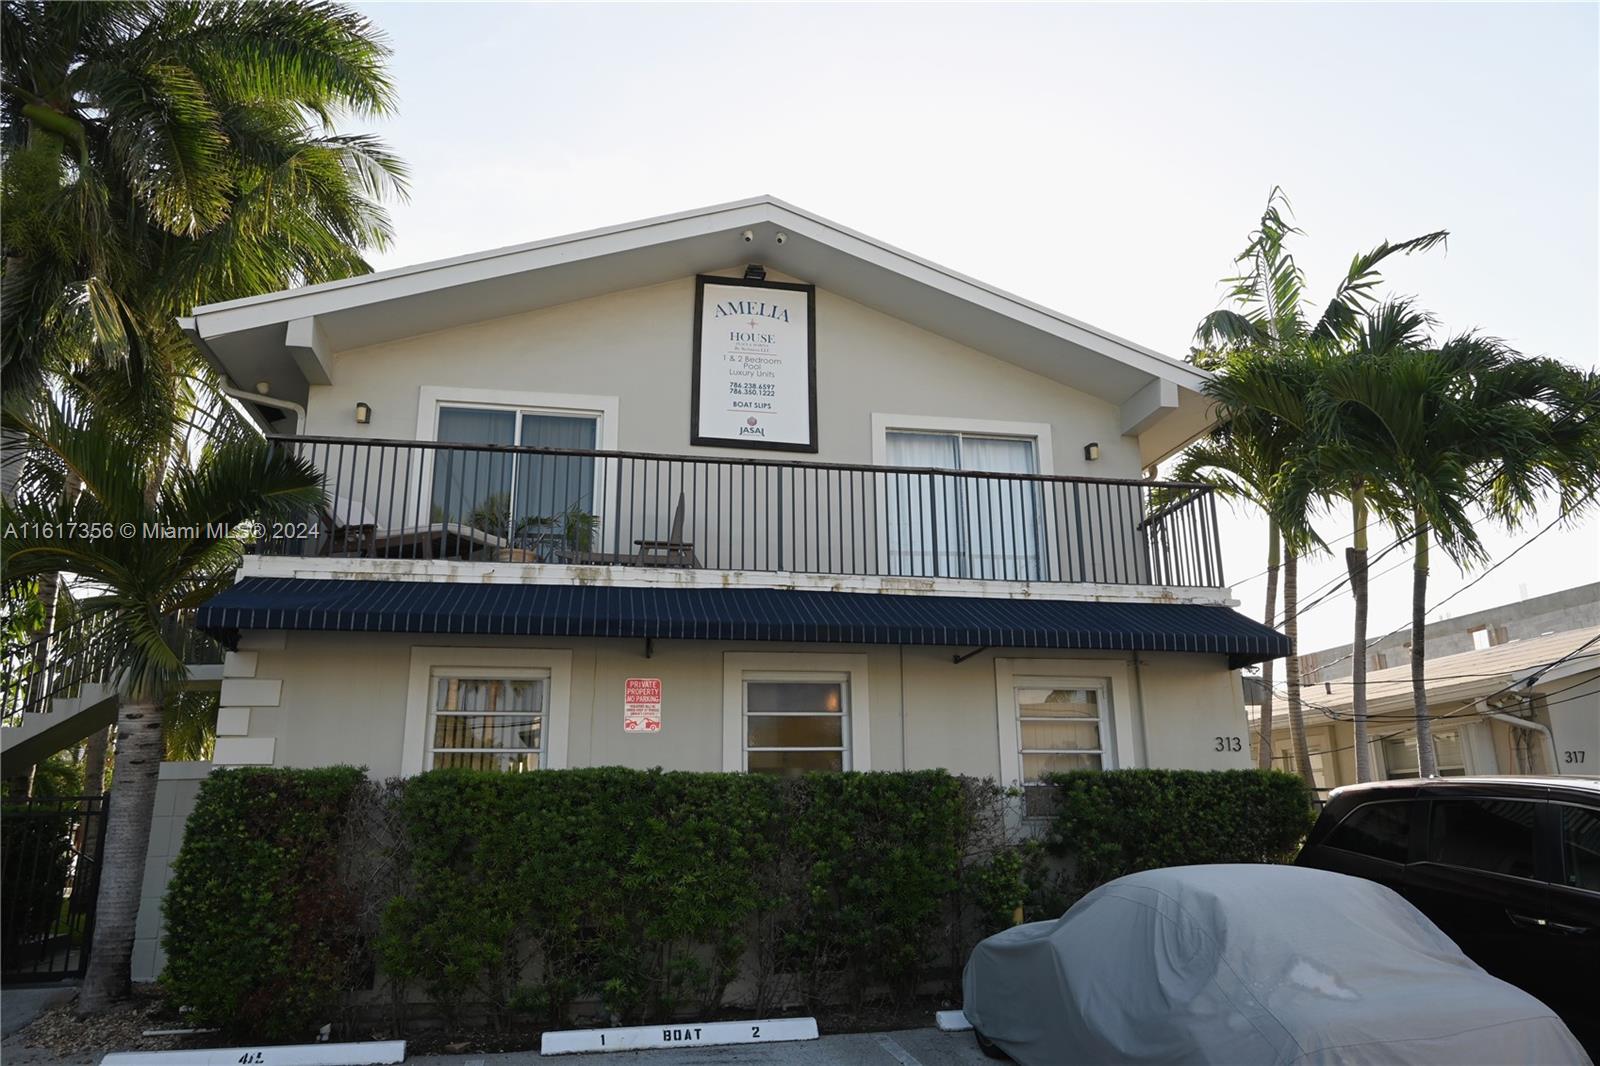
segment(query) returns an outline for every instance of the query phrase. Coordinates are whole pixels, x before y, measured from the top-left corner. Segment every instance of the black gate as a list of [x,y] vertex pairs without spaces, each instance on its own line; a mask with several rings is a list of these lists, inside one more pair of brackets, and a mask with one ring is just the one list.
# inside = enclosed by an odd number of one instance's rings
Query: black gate
[[83,976],[92,940],[101,855],[104,846],[106,797],[58,797],[6,802],[0,812],[0,971],[4,985],[46,982]]

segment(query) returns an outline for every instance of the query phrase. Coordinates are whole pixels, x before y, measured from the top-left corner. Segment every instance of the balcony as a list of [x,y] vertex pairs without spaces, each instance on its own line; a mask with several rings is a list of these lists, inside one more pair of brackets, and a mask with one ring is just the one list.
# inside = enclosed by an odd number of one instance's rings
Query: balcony
[[259,538],[253,548],[259,555],[361,559],[423,559],[866,577],[1215,589],[1223,585],[1214,493],[1206,486],[1173,483],[586,450],[304,436],[272,438],[273,444],[309,461],[322,475],[325,501],[320,511]]

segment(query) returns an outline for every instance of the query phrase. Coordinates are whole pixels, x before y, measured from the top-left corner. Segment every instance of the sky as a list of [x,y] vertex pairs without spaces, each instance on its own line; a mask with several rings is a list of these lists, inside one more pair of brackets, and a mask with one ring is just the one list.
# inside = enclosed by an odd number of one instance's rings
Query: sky
[[[399,115],[351,124],[381,134],[412,168],[410,201],[393,208],[396,240],[374,263],[388,268],[768,193],[874,237],[1178,358],[1275,186],[1285,189],[1304,235],[1296,247],[1314,305],[1324,299],[1354,254],[1381,242],[1448,228],[1448,247],[1386,267],[1389,294],[1417,296],[1451,333],[1477,327],[1529,353],[1600,367],[1600,5],[1586,4],[908,6],[358,4],[391,39]],[[1438,619],[1600,579],[1600,518],[1557,527],[1431,615]],[[1225,570],[1248,614],[1263,611],[1265,522],[1244,512],[1225,520]],[[1396,550],[1378,563],[1372,585],[1371,634],[1409,624],[1410,555]],[[1301,647],[1309,651],[1350,641],[1350,597],[1336,593],[1301,617]],[[1332,554],[1302,565],[1303,593],[1343,577],[1342,540]],[[1556,517],[1549,507],[1519,532],[1486,534],[1489,555],[1500,560]],[[1429,600],[1435,604],[1473,580],[1435,553]],[[1329,540],[1347,532],[1342,512],[1322,523]]]

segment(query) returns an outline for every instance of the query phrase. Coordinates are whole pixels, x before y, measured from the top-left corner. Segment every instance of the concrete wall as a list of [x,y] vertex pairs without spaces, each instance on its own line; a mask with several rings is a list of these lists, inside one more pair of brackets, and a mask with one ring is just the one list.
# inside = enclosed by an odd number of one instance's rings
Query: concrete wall
[[163,762],[160,769],[140,906],[136,922],[132,969],[133,981],[154,981],[165,964],[165,954],[160,945],[162,922],[160,904],[172,875],[172,867],[182,843],[185,825],[194,808],[201,782],[214,767],[211,763],[185,763]]
[[[1137,656],[987,650],[957,665],[951,656],[972,649],[658,641],[647,659],[643,640],[478,638],[403,634],[247,633],[228,662],[215,760],[219,764],[264,764],[285,766],[364,765],[376,778],[416,770],[407,763],[407,732],[414,750],[422,744],[423,720],[407,722],[416,648],[460,649],[438,654],[453,662],[543,663],[552,652],[568,655],[564,748],[551,756],[566,766],[615,765],[709,771],[724,769],[727,655],[860,656],[861,673],[853,677],[852,702],[867,707],[867,732],[856,751],[870,753],[870,769],[943,767],[959,774],[1003,776],[1002,736],[1012,721],[997,713],[1004,672],[1110,679],[1118,765],[1217,768],[1248,766],[1248,744],[1233,752],[1230,738],[1246,736],[1238,676],[1220,656],[1153,654]],[[623,733],[623,683],[627,677],[659,677],[663,688],[662,730],[652,736]]]
[[[337,354],[333,384],[310,389],[307,433],[357,438],[415,438],[420,388],[430,386],[615,396],[619,399],[619,448],[626,450],[752,458],[793,456],[742,449],[691,448],[689,440],[694,281],[688,278]],[[1054,474],[1136,478],[1140,471],[1136,439],[1121,437],[1119,409],[1115,406],[822,289],[816,296],[816,331],[819,461],[871,463],[873,412],[1046,423],[1052,426]],[[372,405],[371,424],[358,427],[352,414],[357,401]],[[1101,444],[1101,460],[1086,462],[1082,447],[1091,441]]]

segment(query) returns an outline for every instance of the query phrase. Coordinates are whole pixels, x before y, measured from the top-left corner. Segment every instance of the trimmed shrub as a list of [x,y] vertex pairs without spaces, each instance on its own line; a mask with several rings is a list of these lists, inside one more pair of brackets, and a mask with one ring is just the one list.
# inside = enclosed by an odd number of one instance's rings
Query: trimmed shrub
[[360,768],[336,767],[316,770],[244,769],[215,772],[202,784],[164,903],[166,967],[161,980],[178,1004],[193,1008],[193,1024],[264,1039],[303,1038],[336,1015],[345,993],[354,986],[360,946],[355,943],[351,894],[337,876],[337,847],[346,809],[365,779]]
[[504,1022],[516,1010],[559,1021],[577,996],[598,995],[606,1012],[626,1021],[667,1014],[686,1001],[710,1009],[719,1002],[744,948],[743,931],[760,901],[757,872],[771,857],[776,783],[762,777],[598,768],[508,776],[455,769],[428,773],[407,782],[401,804],[410,853],[411,893],[393,901],[384,917],[380,956],[385,970],[401,980],[418,981],[454,1023],[465,1005],[486,1005],[495,1021]]
[[1215,863],[1270,863],[1290,861],[1315,819],[1303,781],[1283,772],[1251,770],[1215,771],[1131,769],[1107,771],[1076,771],[1048,778],[1057,787],[1056,810],[1045,841],[1046,852],[1069,863],[1070,871],[1060,886],[1068,903],[1100,885],[1132,872],[1163,867]]

